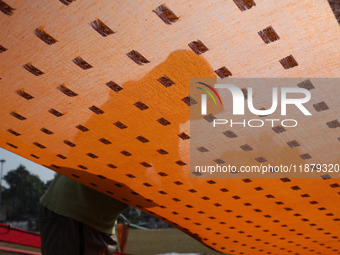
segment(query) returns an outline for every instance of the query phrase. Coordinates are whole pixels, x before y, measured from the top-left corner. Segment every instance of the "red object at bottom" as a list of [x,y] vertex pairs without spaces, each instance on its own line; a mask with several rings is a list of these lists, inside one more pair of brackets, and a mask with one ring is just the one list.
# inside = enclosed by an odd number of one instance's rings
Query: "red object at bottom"
[[0,251],[3,251],[7,253],[11,253],[19,255],[41,255],[41,253],[35,252],[27,251],[16,249],[4,247],[0,247]]
[[10,243],[26,246],[37,248],[41,248],[41,238],[39,234],[37,233],[32,232],[16,228],[14,228],[8,225],[2,224],[0,224],[0,241]]

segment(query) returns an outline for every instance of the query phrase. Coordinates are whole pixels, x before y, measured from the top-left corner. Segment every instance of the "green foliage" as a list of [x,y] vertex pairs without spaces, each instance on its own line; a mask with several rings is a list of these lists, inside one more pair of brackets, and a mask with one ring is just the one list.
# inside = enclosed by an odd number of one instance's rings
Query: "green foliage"
[[46,188],[44,182],[36,175],[31,174],[24,165],[20,165],[17,169],[9,171],[4,177],[4,179],[10,187],[3,191],[3,205],[6,209],[7,216],[7,220],[23,220],[31,218],[36,218],[39,213],[39,200]]

